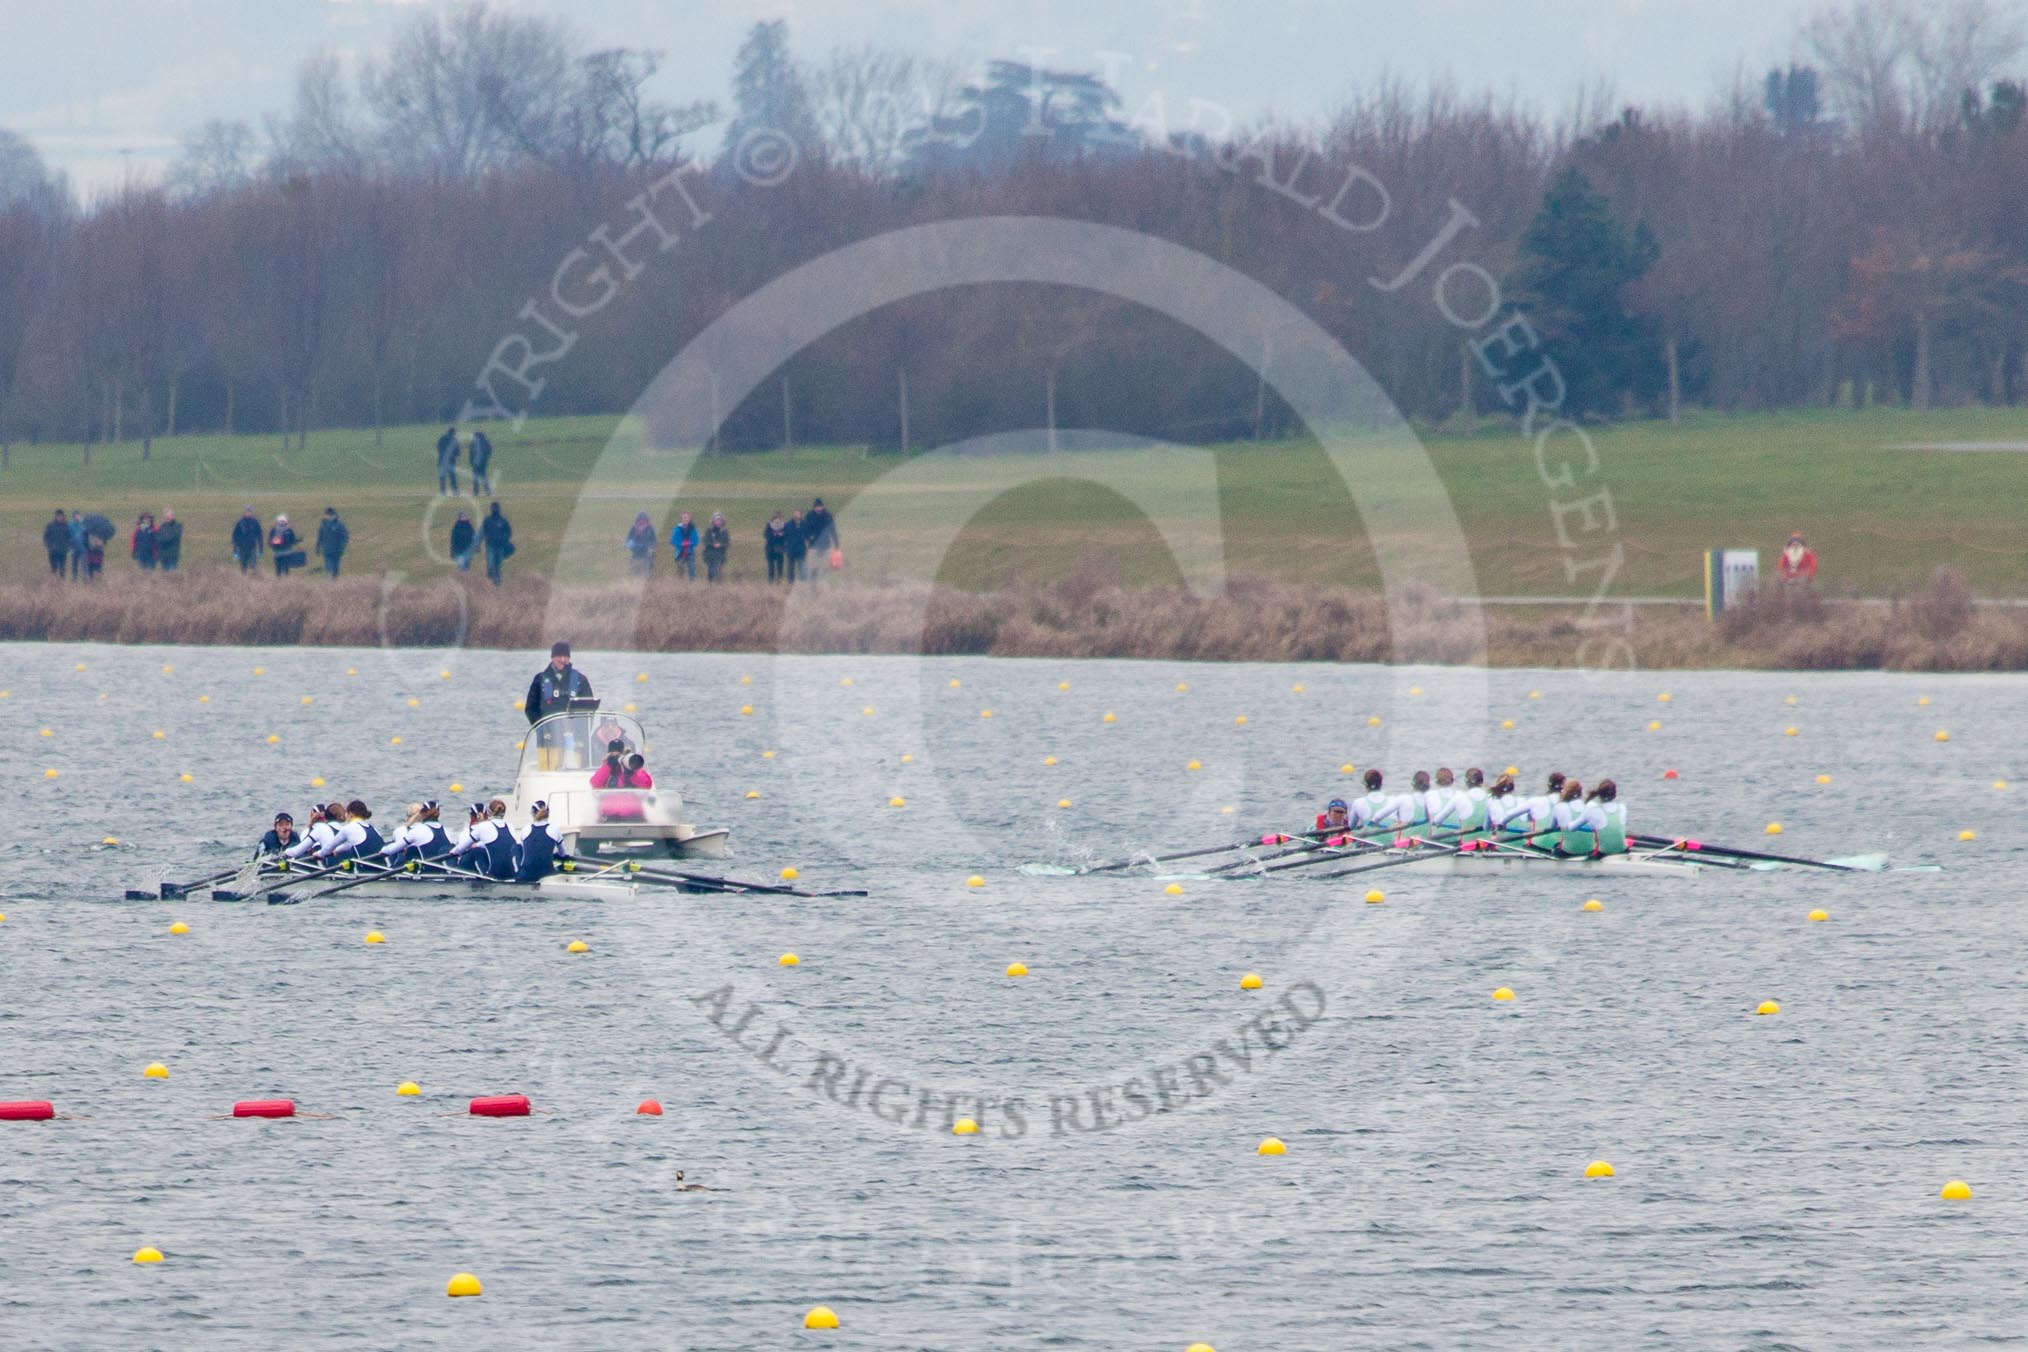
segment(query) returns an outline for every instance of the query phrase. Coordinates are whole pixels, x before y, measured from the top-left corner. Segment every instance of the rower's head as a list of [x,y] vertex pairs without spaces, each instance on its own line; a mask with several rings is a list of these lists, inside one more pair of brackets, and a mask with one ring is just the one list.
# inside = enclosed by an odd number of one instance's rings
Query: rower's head
[[1478,767],[1471,767],[1466,771],[1465,782],[1468,787],[1479,787],[1484,785],[1484,771]]
[[334,802],[325,805],[324,814],[327,821],[336,822],[342,822],[346,820],[347,809],[345,804]]
[[531,819],[537,822],[546,821],[549,815],[549,808],[546,801],[538,800],[531,806]]
[[1363,782],[1368,791],[1378,791],[1384,783],[1384,776],[1378,768],[1372,768],[1363,773]]
[[1553,796],[1559,794],[1567,777],[1561,772],[1550,772],[1547,781],[1548,792]]
[[360,821],[370,820],[372,816],[371,810],[363,800],[352,800],[346,807],[346,812],[350,819]]
[[487,806],[487,814],[490,819],[504,819],[506,812],[506,805],[502,799],[494,798]]
[[1593,794],[1601,801],[1609,803],[1615,801],[1617,796],[1617,785],[1610,779],[1602,779],[1597,784]]
[[423,802],[420,820],[427,822],[433,822],[440,820],[440,806],[435,800]]
[[1413,773],[1412,778],[1412,788],[1419,792],[1425,792],[1431,787],[1431,777],[1429,772],[1420,770]]
[[1561,793],[1561,801],[1566,802],[1581,801],[1585,793],[1581,782],[1573,779],[1566,782]]
[[477,824],[485,820],[487,814],[485,805],[475,802],[468,807],[468,826]]
[[1503,774],[1495,783],[1490,792],[1496,796],[1505,796],[1515,794],[1516,786],[1514,779],[1510,776]]
[[407,805],[404,818],[404,824],[413,824],[423,819],[424,811],[424,805],[419,802],[414,802]]
[[1345,800],[1337,797],[1328,802],[1326,812],[1327,820],[1334,825],[1344,825],[1348,819],[1349,807]]
[[1452,771],[1446,767],[1439,767],[1435,775],[1435,782],[1438,787],[1448,788],[1454,785],[1455,777]]
[[571,648],[569,642],[559,641],[552,645],[550,652],[550,663],[553,669],[561,671],[571,665]]

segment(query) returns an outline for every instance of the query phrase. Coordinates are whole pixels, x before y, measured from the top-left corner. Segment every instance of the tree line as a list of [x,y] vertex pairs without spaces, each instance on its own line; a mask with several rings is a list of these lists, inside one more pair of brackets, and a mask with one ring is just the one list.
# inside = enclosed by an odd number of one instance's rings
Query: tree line
[[[1411,418],[1462,423],[1504,408],[1459,331],[1422,288],[1378,291],[1464,208],[1475,224],[1459,245],[1534,322],[1570,382],[1570,411],[1587,417],[1674,416],[1685,403],[1729,410],[2020,402],[2028,388],[2028,99],[2013,72],[2027,44],[2016,12],[1983,0],[1847,0],[1800,29],[1797,59],[1696,112],[1585,104],[1557,119],[1508,100],[1391,83],[1356,91],[1322,124],[1232,127],[1204,105],[1127,107],[1100,76],[996,60],[969,77],[955,64],[866,47],[799,64],[783,23],[757,24],[738,54],[728,107],[653,97],[655,52],[586,49],[564,26],[478,5],[421,13],[354,76],[320,56],[299,71],[293,106],[262,125],[215,121],[193,134],[161,181],[132,181],[81,206],[20,139],[0,131],[0,448],[19,439],[139,446],[184,431],[266,432],[300,449],[321,425],[383,426],[455,418],[522,308],[585,237],[677,171],[712,220],[619,287],[551,368],[534,413],[622,411],[683,343],[760,286],[828,250],[903,226],[976,216],[1044,214],[1158,234],[1244,272],[1308,313],[1360,360]],[[1180,440],[1264,438],[1291,430],[1272,388],[1273,334],[1248,362],[1151,313],[1084,292],[1031,286],[966,288],[889,305],[810,346],[724,420],[720,449],[823,442],[918,448],[1011,427],[1103,427]],[[1355,235],[1319,215],[1314,200],[1350,176],[1387,202]]]

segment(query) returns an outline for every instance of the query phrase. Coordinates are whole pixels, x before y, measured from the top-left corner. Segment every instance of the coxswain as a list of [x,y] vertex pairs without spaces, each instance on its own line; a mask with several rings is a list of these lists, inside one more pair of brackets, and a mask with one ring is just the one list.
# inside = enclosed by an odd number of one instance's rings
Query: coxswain
[[1383,792],[1384,776],[1377,768],[1367,770],[1362,777],[1367,793],[1353,801],[1350,810],[1350,822],[1354,831],[1380,828],[1394,823],[1398,817],[1396,798]]
[[548,804],[542,800],[532,804],[530,825],[519,841],[514,877],[520,882],[534,882],[555,871],[562,853],[562,836],[550,821]]
[[1618,800],[1616,783],[1610,779],[1601,779],[1595,787],[1589,802],[1598,809],[1598,849],[1603,854],[1623,854],[1627,852],[1627,806]]
[[294,830],[293,816],[285,811],[277,814],[271,827],[264,835],[255,853],[256,858],[285,855],[288,850],[298,843]]
[[1333,798],[1327,803],[1325,811],[1316,815],[1313,833],[1342,833],[1349,828],[1349,806],[1343,798]]
[[313,806],[308,815],[306,833],[284,851],[284,858],[292,860],[315,856],[331,843],[336,833],[325,806]]
[[1590,857],[1598,853],[1598,834],[1605,820],[1604,812],[1585,798],[1582,784],[1575,779],[1566,781],[1553,813],[1556,832],[1552,841],[1552,851],[1561,857]]
[[571,664],[571,645],[560,640],[552,645],[549,664],[532,678],[525,700],[525,713],[531,725],[546,715],[566,711],[570,702],[575,699],[590,699],[593,694],[591,682]]

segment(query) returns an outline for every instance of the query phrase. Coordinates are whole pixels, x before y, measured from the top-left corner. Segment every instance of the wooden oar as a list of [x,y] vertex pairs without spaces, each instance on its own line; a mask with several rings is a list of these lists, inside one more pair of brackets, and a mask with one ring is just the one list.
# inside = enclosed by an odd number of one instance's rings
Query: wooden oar
[[1076,871],[1079,875],[1120,870],[1148,863],[1163,863],[1244,849],[1262,847],[1300,839],[1306,836],[1314,837],[1324,833],[1313,831],[1284,837],[1282,833],[1270,833],[1231,843],[1154,856],[1137,856],[1084,867]]
[[1689,838],[1669,838],[1630,834],[1629,839],[1642,844],[1679,850],[1687,854],[1706,853],[1727,857],[1797,865],[1836,871],[1869,871],[1849,865],[1709,844]]

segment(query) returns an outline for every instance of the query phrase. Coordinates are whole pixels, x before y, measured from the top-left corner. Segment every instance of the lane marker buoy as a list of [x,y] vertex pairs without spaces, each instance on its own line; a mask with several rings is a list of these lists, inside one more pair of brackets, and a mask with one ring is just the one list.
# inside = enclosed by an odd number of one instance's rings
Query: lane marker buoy
[[1584,1177],[1588,1179],[1607,1178],[1615,1176],[1614,1168],[1609,1162],[1602,1160],[1595,1160],[1588,1164],[1584,1172]]
[[476,1297],[483,1294],[482,1285],[476,1276],[466,1271],[454,1275],[447,1283],[446,1294],[450,1297]]
[[1286,1154],[1286,1147],[1283,1141],[1276,1137],[1270,1136],[1263,1139],[1257,1147],[1257,1156],[1280,1156]]
[[840,1326],[838,1316],[829,1307],[820,1305],[812,1308],[805,1316],[803,1325],[804,1329],[823,1330],[836,1329]]
[[531,1104],[527,1095],[513,1095],[483,1096],[470,1099],[469,1114],[475,1116],[495,1117],[530,1116]]

